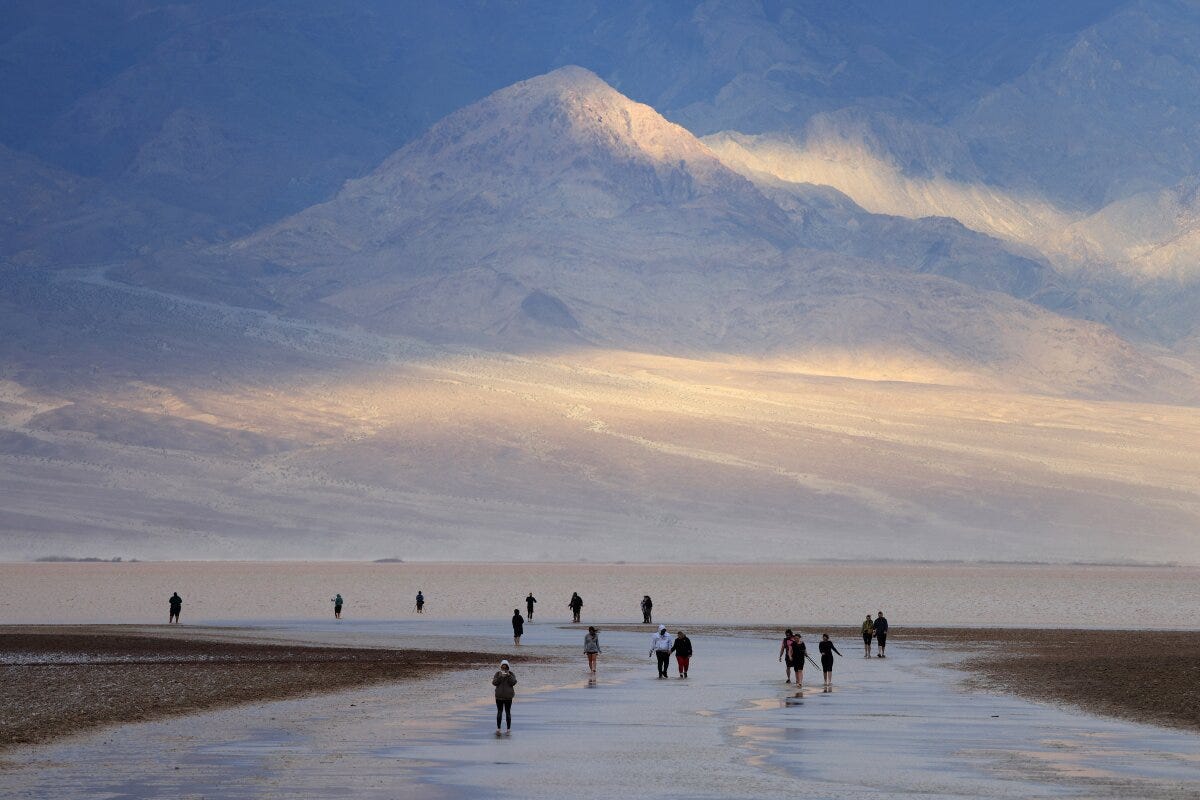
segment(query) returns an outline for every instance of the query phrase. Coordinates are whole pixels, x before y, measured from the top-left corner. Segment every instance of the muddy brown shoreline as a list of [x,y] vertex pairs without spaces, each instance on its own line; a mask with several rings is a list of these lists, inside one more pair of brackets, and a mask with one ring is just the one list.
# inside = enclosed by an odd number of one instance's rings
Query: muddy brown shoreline
[[184,630],[168,633],[150,632],[145,635],[80,626],[58,629],[42,626],[30,630],[0,629],[0,747],[41,742],[110,724],[145,721],[206,710],[348,689],[380,682],[410,680],[449,670],[490,666],[495,658],[488,654],[421,650],[276,644],[217,640],[198,630],[194,639]]
[[1049,629],[974,629],[903,628],[889,642],[901,647],[905,638],[952,646],[970,654],[960,665],[975,674],[983,687],[1041,701],[1067,704],[1095,713],[1150,724],[1200,731],[1200,632],[1172,631]]

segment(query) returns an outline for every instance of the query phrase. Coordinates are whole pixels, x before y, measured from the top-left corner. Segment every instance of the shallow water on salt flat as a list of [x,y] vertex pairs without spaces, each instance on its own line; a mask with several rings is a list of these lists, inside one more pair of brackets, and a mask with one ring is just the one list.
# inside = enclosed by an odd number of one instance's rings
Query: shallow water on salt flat
[[[838,798],[1099,797],[1190,798],[1200,795],[1200,736],[1103,718],[1006,696],[967,690],[948,650],[897,638],[887,660],[856,658],[855,642],[842,642],[833,692],[785,685],[771,639],[698,635],[690,679],[657,680],[648,654],[649,632],[602,631],[601,671],[593,683],[584,670],[579,627],[537,622],[529,630],[530,652],[570,653],[570,662],[540,665],[515,662],[519,681],[512,735],[495,736],[489,669],[315,698],[277,702],[107,730],[9,754],[6,788],[14,798],[203,797],[517,798],[604,797]],[[270,635],[341,643],[365,641],[474,647],[508,654],[511,648],[488,621],[447,622],[433,635],[425,621],[361,622],[342,624],[272,623]]]

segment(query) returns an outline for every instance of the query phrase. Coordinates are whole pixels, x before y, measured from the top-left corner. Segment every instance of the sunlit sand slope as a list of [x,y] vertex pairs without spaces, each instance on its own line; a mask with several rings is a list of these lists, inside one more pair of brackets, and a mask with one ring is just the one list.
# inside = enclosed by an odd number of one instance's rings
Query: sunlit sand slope
[[183,380],[173,384],[129,384],[113,394],[36,392],[8,382],[0,399],[0,480],[3,556],[59,553],[138,556],[280,556],[547,559],[803,559],[828,557],[1195,561],[1200,515],[1200,418],[1193,408],[1053,398],[938,385],[916,371],[889,381],[805,374],[803,365],[744,361],[700,361],[591,350],[532,357],[428,351],[425,356],[315,370],[301,366],[270,379]]

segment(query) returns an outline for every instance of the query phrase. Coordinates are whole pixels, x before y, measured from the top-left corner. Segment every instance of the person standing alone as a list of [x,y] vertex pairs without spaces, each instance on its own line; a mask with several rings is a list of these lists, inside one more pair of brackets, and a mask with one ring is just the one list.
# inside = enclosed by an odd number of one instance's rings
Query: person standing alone
[[511,732],[511,709],[513,700],[515,696],[515,687],[517,680],[511,670],[507,660],[501,660],[500,668],[493,677],[492,684],[495,688],[495,698],[497,710],[496,717],[496,734],[501,735],[501,728],[502,716],[506,718],[506,729]]
[[877,642],[877,657],[882,658],[886,658],[885,650],[888,631],[888,622],[882,611],[879,611],[873,625],[873,630],[874,636]]
[[829,690],[832,686],[832,675],[834,660],[834,652],[839,656],[843,656],[830,639],[828,634],[824,633],[818,647],[820,653],[824,682],[824,687]]
[[583,606],[583,601],[581,597],[577,592],[573,592],[572,596],[567,606],[572,610],[573,620],[574,623],[579,623],[581,618],[581,610]]
[[670,655],[673,641],[665,626],[660,625],[658,632],[652,639],[650,654],[657,658],[658,672],[658,678],[669,678],[668,672]]
[[645,595],[641,602],[641,609],[643,616],[643,624],[652,624],[652,613],[653,603],[651,598],[649,595]]
[[418,590],[415,600],[415,611],[419,614],[423,614],[423,608],[425,604],[425,598],[422,591]]
[[182,598],[175,591],[169,599],[169,624],[175,623],[179,623],[179,619],[182,605]]
[[518,609],[514,609],[511,621],[513,630],[514,644],[516,646],[520,646],[520,640],[523,633],[524,619],[520,614]]
[[590,672],[594,674],[597,670],[597,659],[601,651],[598,639],[598,630],[593,626],[589,626],[588,631],[584,639],[584,650],[588,663]]
[[334,611],[335,619],[340,620],[343,606],[343,599],[339,592],[331,601],[334,605]]
[[533,595],[531,591],[525,600],[527,608],[527,617],[529,621],[532,621],[534,617],[534,607],[537,602],[536,598]]

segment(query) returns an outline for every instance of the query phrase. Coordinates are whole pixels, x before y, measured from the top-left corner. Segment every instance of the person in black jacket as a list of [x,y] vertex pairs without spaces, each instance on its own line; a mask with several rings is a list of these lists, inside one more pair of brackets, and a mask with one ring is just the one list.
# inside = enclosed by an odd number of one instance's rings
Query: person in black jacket
[[537,601],[531,591],[526,598],[527,613],[527,617],[529,621],[533,620],[535,608]]
[[882,611],[879,611],[876,618],[873,623],[873,630],[878,649],[877,658],[886,658],[885,650],[888,631],[888,622]]
[[582,598],[577,592],[574,592],[567,606],[571,609],[574,623],[580,623],[581,611],[583,604]]
[[826,689],[830,689],[832,685],[832,674],[835,652],[838,656],[842,655],[830,639],[828,634],[824,633],[821,640],[818,645],[824,677],[824,685]]
[[516,646],[520,646],[520,639],[523,634],[524,619],[520,614],[518,609],[514,609],[511,621],[513,630],[514,644]]
[[643,616],[643,624],[652,624],[652,613],[653,603],[651,598],[649,595],[645,595],[641,602],[641,609]]
[[169,624],[174,623],[178,623],[182,605],[182,600],[176,591],[169,599]]
[[688,677],[688,670],[693,650],[692,644],[689,639],[683,631],[678,631],[674,642],[670,650],[676,655],[678,673],[678,677],[682,679]]

